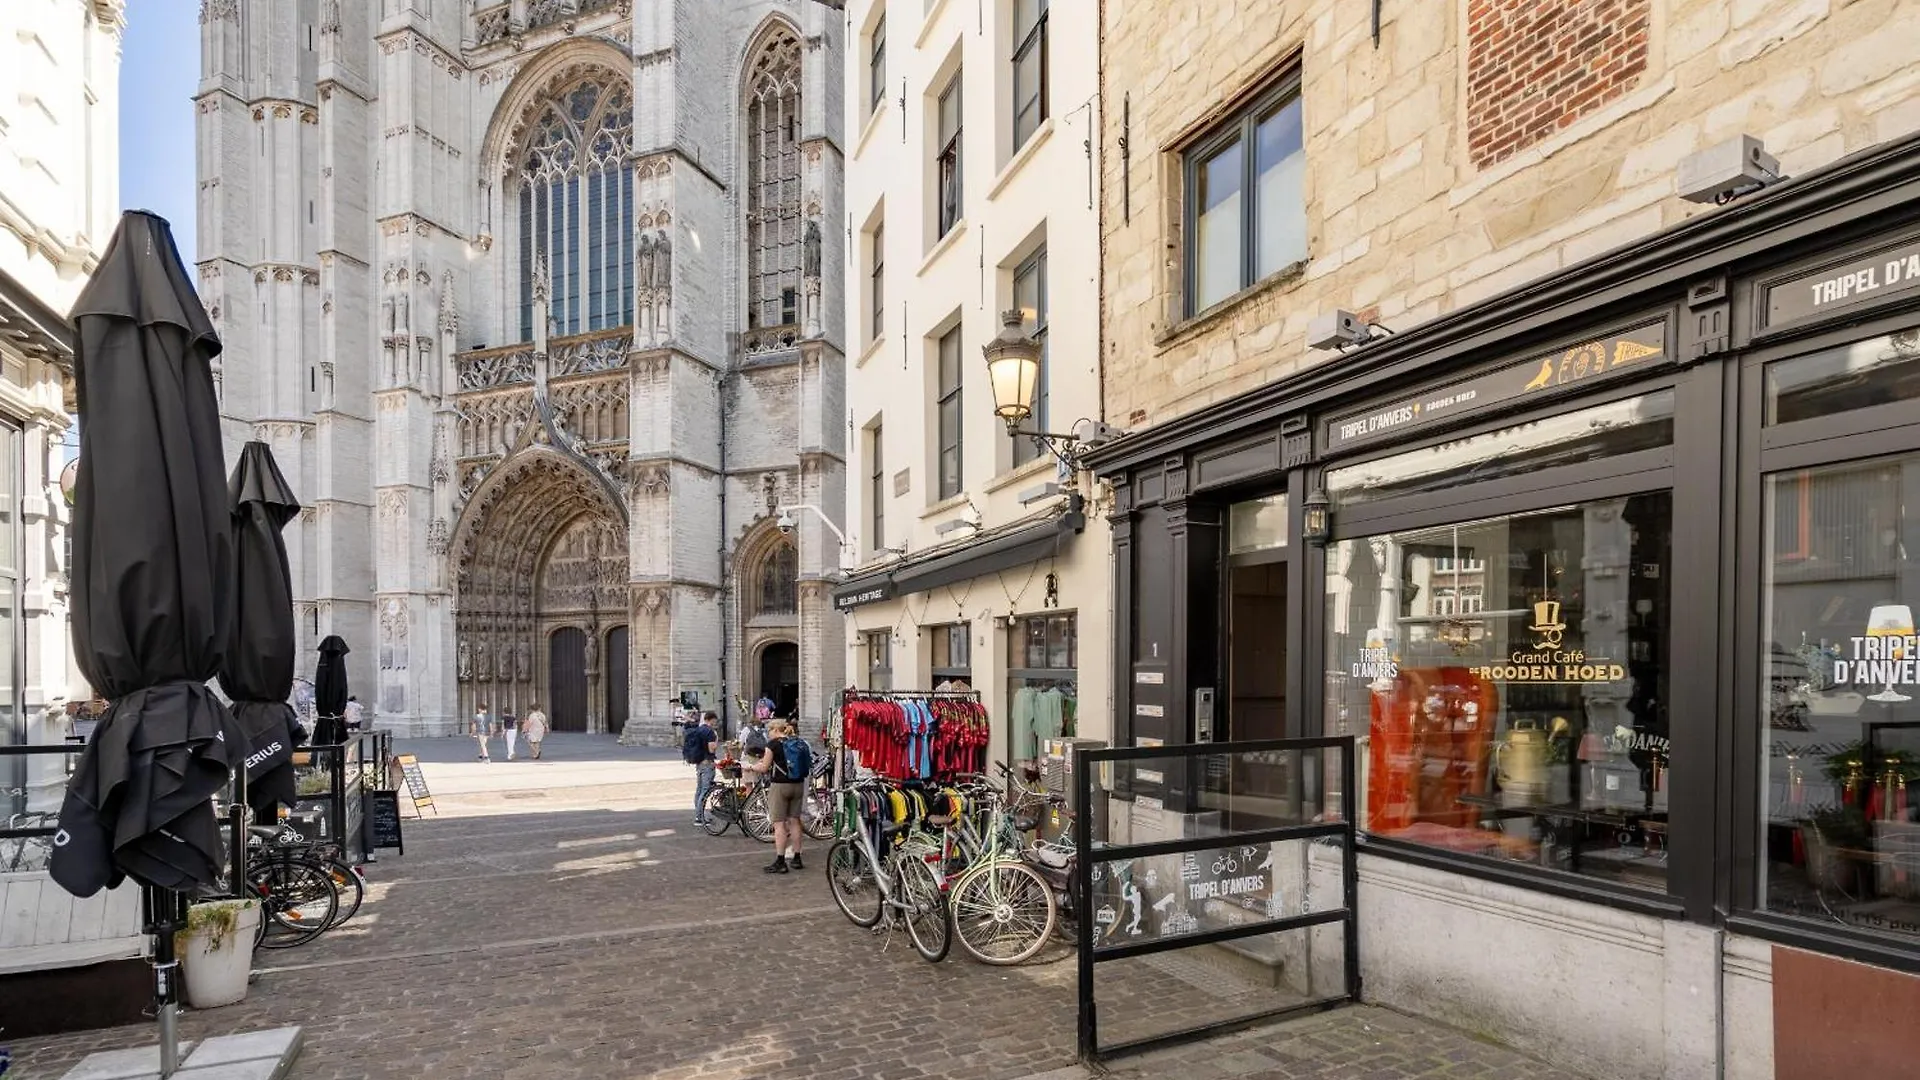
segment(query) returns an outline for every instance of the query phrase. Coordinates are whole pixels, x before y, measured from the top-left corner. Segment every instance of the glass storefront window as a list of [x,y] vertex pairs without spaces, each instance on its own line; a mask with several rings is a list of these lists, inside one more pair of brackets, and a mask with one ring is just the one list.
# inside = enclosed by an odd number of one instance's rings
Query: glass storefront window
[[1920,606],[1920,455],[1772,474],[1764,479],[1763,656],[1761,675],[1766,728],[1762,742],[1761,899],[1771,911],[1920,938],[1920,770],[1920,636],[1916,636],[1913,611]]
[[1438,848],[1663,889],[1667,874],[1669,585],[1672,543],[1672,497],[1663,492],[1602,500],[1478,521],[1338,541],[1327,548],[1326,732],[1369,736],[1361,763],[1363,824],[1372,833]]
[[1326,491],[1337,509],[1402,496],[1445,491],[1467,482],[1478,482],[1671,445],[1673,441],[1675,396],[1670,389],[1549,417],[1423,449],[1328,471],[1325,478]]
[[1010,762],[1029,762],[1037,759],[1045,739],[1076,736],[1077,702],[1077,615],[1065,613],[1012,618],[1008,633],[1008,682]]
[[1877,337],[1770,364],[1766,370],[1764,394],[1764,423],[1768,425],[1788,423],[1854,411],[1863,408],[1920,398],[1920,328]]
[[1265,497],[1233,504],[1229,509],[1229,554],[1236,555],[1267,550],[1285,548],[1287,544],[1288,497],[1285,492]]
[[867,673],[867,689],[877,691],[892,690],[891,667],[891,631],[869,631],[862,635],[866,653]]
[[936,690],[965,690],[971,688],[972,677],[970,659],[970,623],[957,623],[931,627],[931,672]]

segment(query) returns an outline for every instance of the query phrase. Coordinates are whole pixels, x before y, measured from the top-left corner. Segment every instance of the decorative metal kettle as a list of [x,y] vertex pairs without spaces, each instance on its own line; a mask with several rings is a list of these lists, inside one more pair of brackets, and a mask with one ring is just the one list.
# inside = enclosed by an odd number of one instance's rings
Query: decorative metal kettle
[[1517,719],[1495,750],[1496,774],[1503,790],[1525,789],[1544,790],[1547,783],[1550,748],[1549,736],[1534,719]]

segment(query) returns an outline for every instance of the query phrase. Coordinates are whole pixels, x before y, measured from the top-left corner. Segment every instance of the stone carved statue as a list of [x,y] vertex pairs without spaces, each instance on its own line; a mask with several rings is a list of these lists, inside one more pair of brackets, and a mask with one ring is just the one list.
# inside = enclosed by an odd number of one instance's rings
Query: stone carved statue
[[457,657],[457,670],[458,678],[462,681],[470,681],[473,676],[473,659],[471,642],[467,640],[461,640],[458,646]]
[[817,219],[809,219],[806,225],[803,241],[803,271],[805,276],[817,278],[821,275],[821,233]]
[[476,648],[476,663],[475,678],[480,681],[487,681],[491,679],[492,657],[492,650],[489,644],[483,639]]
[[508,642],[503,640],[499,646],[499,661],[498,668],[500,679],[508,680],[513,677],[514,666],[513,646]]
[[672,247],[670,237],[662,230],[658,235],[649,281],[651,285],[652,301],[654,312],[653,323],[656,342],[665,342],[672,339],[671,295]]
[[396,315],[395,300],[391,295],[383,300],[382,306],[383,320],[388,334],[390,335],[396,332]]
[[516,647],[515,654],[515,670],[517,679],[528,682],[532,677],[532,652],[530,643],[521,640]]
[[404,333],[410,331],[410,299],[409,294],[410,290],[403,288],[398,295],[398,310],[397,323],[400,332]]
[[598,637],[596,632],[590,630],[585,637],[585,667],[588,672],[597,671],[598,661]]

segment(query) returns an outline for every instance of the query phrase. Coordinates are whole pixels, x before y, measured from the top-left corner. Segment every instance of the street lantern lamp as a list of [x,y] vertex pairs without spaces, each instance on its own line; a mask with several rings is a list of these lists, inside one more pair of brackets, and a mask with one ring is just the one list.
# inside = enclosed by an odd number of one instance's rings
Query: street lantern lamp
[[[1068,469],[1082,469],[1084,454],[1121,433],[1101,421],[1085,420],[1075,425],[1074,433],[1060,434],[1027,429],[1021,426],[1032,418],[1041,369],[1041,344],[1024,331],[1025,313],[1017,308],[1002,312],[1002,330],[983,349],[995,413],[1005,423],[1009,436],[1034,438]],[[1081,423],[1092,427],[1085,437],[1078,433]]]
[[1304,499],[1302,531],[1303,538],[1313,546],[1324,547],[1330,538],[1331,531],[1329,520],[1329,501],[1325,491],[1317,487]]

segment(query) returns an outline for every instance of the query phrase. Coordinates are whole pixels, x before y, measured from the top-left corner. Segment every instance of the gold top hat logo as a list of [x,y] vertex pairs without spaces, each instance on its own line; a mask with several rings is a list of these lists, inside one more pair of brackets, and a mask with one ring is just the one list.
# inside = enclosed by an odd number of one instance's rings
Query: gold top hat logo
[[1558,648],[1561,643],[1566,625],[1561,619],[1561,603],[1557,601],[1541,601],[1534,604],[1534,623],[1529,629],[1542,635],[1541,648]]

